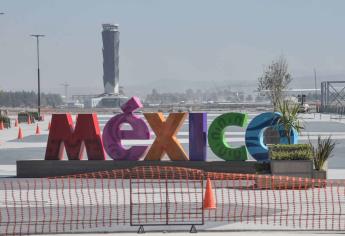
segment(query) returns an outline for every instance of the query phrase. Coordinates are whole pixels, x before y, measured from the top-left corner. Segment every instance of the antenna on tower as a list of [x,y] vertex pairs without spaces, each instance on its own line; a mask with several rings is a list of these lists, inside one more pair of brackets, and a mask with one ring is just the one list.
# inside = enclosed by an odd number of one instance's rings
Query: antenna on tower
[[64,87],[65,99],[66,102],[68,99],[68,87],[71,85],[66,82],[62,84],[59,84]]

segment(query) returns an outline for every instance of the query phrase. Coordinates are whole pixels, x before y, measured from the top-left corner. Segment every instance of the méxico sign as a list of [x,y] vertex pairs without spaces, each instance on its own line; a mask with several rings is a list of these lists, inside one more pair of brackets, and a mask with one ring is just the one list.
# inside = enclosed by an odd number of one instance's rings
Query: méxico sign
[[[138,98],[133,97],[120,107],[123,112],[111,118],[106,124],[101,135],[97,114],[79,114],[74,127],[71,114],[53,114],[45,155],[45,160],[62,160],[64,147],[69,160],[82,160],[84,148],[86,149],[88,160],[105,160],[105,151],[113,160],[125,160],[136,161],[141,159],[148,160],[161,160],[166,153],[172,161],[207,161],[207,141],[214,154],[225,161],[240,160],[247,160],[248,153],[258,161],[268,161],[268,149],[263,140],[264,130],[269,127],[276,126],[280,113],[276,112],[270,112],[262,113],[255,117],[248,123],[247,114],[231,112],[220,115],[207,128],[207,113],[171,113],[166,117],[161,113],[143,113],[146,121],[132,112],[143,107]],[[232,126],[246,127],[245,140],[245,145],[238,147],[232,147],[225,138],[225,131],[227,127]],[[176,136],[188,116],[189,122],[189,154],[187,154]],[[151,134],[148,125],[156,135],[152,145],[140,146],[135,145],[127,148],[122,145],[121,140],[147,140],[151,138]],[[282,127],[277,127],[280,135],[280,143],[287,143]],[[298,141],[297,131],[291,130],[291,142],[295,145]],[[133,128],[130,130],[121,130],[122,124],[128,124]]]

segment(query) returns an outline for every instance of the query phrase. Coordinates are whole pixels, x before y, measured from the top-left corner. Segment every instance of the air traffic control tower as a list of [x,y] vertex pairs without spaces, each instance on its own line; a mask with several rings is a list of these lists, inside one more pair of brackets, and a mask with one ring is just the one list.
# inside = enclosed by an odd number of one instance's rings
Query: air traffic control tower
[[103,44],[103,73],[104,93],[110,95],[119,95],[119,33],[120,35],[119,29],[119,25],[115,24],[103,24],[102,38]]
[[120,107],[128,98],[121,92],[119,84],[119,33],[119,25],[115,24],[102,24],[102,38],[103,46],[102,50],[103,56],[103,75],[104,93],[98,96],[91,98],[87,103],[86,107],[94,107],[113,108]]

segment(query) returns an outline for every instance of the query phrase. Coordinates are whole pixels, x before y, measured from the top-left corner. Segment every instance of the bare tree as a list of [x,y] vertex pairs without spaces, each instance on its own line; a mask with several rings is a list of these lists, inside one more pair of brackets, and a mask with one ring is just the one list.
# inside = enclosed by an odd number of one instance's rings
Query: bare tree
[[284,95],[284,89],[285,91],[292,80],[291,74],[288,71],[288,64],[284,56],[280,56],[277,60],[273,61],[264,71],[262,76],[258,78],[258,90],[267,94],[270,99],[273,106],[274,110],[277,110],[278,103],[281,101]]

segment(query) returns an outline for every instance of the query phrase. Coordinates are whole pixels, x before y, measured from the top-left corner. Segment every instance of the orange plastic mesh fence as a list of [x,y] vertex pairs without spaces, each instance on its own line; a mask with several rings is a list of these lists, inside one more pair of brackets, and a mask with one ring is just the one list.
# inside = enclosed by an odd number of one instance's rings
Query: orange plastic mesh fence
[[[310,230],[345,230],[345,180],[319,180],[289,177],[266,176],[242,174],[212,173],[193,169],[174,167],[150,166],[82,174],[51,178],[19,179],[4,178],[0,179],[0,234],[19,234],[100,231],[105,232],[134,230],[129,226],[142,225],[165,225],[206,224],[202,227],[222,226],[226,229],[256,229],[260,228]],[[205,178],[210,178],[212,185],[212,193],[216,203],[216,209],[204,209],[204,196],[206,184]]]

